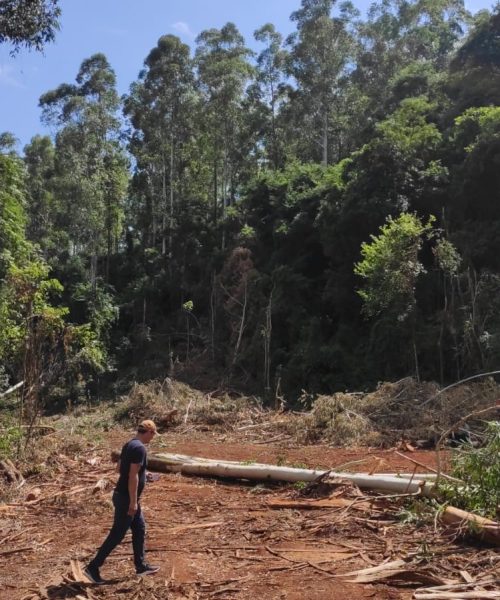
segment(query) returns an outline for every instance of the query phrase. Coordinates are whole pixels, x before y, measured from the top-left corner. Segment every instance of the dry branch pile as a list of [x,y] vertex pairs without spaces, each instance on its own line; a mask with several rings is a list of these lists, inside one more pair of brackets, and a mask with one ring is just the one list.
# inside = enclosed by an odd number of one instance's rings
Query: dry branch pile
[[[383,446],[392,445],[403,440],[421,445],[431,445],[437,441],[442,433],[456,423],[457,417],[492,405],[500,395],[500,389],[493,379],[468,385],[462,385],[441,394],[437,385],[433,383],[417,383],[413,378],[407,378],[395,383],[382,383],[375,391],[367,393],[338,393],[331,396],[321,395],[314,401],[310,412],[287,423],[284,427],[301,443],[327,442],[337,445],[362,445]],[[471,422],[471,435],[481,430],[481,422]]]
[[[278,412],[264,409],[256,398],[224,393],[218,390],[205,394],[186,385],[169,379],[134,385],[125,402],[123,415],[135,422],[147,416],[154,418],[164,427],[176,426],[180,431],[191,429],[203,430],[207,428],[229,434],[237,434],[239,439],[265,443],[287,440],[302,444],[326,443],[339,446],[392,446],[398,443],[405,442],[431,448],[443,433],[456,422],[457,417],[491,405],[500,395],[500,389],[493,379],[462,385],[441,393],[436,383],[417,383],[413,378],[407,378],[395,383],[382,383],[374,392],[360,393],[337,393],[331,396],[321,395],[313,401],[308,412]],[[473,439],[482,433],[482,421],[478,419],[467,424],[468,430]]]

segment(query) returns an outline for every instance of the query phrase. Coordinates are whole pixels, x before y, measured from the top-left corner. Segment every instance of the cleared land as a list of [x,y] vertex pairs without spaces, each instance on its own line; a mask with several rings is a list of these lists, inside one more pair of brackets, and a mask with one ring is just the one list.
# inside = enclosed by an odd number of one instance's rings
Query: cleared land
[[[412,513],[411,522],[402,523],[403,500],[396,498],[376,499],[359,495],[353,488],[299,490],[297,485],[259,485],[163,474],[145,489],[143,504],[149,530],[147,544],[150,562],[161,565],[161,572],[143,580],[134,576],[129,537],[111,556],[102,571],[109,584],[99,587],[73,582],[78,560],[82,566],[106,534],[112,517],[110,494],[116,476],[109,454],[129,438],[131,431],[112,429],[98,441],[49,457],[44,474],[31,479],[9,503],[0,506],[0,598],[7,600],[52,598],[195,599],[235,599],[344,600],[350,598],[411,599],[417,587],[500,577],[499,553],[470,541],[454,541],[440,525],[419,525],[417,513]],[[384,472],[413,472],[413,465],[390,449],[362,448],[340,449],[324,446],[296,446],[289,440],[269,442],[274,436],[262,437],[253,444],[243,439],[252,428],[224,433],[207,428],[205,432],[182,426],[155,440],[150,450],[174,452],[216,458],[298,466],[332,468],[353,461],[363,461],[350,469]],[[378,583],[354,583],[337,575],[397,560],[406,561]],[[271,501],[314,497],[348,499],[343,505],[314,509],[274,508]],[[436,466],[433,451],[415,451],[407,454],[427,466]],[[98,481],[105,479],[110,483],[94,489]],[[494,590],[489,584],[483,589]]]

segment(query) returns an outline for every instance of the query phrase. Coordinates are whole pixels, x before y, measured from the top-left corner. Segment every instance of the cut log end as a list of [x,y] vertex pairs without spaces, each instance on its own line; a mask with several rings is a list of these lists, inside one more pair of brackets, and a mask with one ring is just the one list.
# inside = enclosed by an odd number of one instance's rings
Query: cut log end
[[448,506],[441,515],[442,522],[449,526],[456,534],[467,533],[471,533],[476,537],[486,542],[496,546],[500,546],[500,523],[454,507]]

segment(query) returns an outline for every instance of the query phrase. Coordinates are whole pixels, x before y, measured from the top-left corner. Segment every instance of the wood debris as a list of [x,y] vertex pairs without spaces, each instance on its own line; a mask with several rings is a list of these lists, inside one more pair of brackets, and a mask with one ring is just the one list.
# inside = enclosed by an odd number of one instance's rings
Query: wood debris
[[448,505],[441,514],[441,519],[443,523],[452,526],[453,530],[456,534],[467,533],[471,533],[483,540],[500,547],[500,523]]
[[[149,530],[147,545],[151,563],[161,564],[161,573],[147,581],[133,579],[132,552],[128,541],[111,555],[102,574],[111,583],[96,589],[81,574],[81,566],[102,539],[103,522],[112,515],[105,482],[115,480],[101,448],[101,456],[94,449],[78,457],[57,460],[55,478],[30,481],[30,493],[36,485],[42,492],[26,503],[27,492],[18,495],[18,501],[0,505],[0,547],[13,554],[0,555],[0,571],[9,570],[13,564],[35,569],[36,575],[26,577],[20,596],[33,600],[61,597],[89,600],[120,598],[124,600],[179,600],[189,598],[257,598],[263,586],[281,585],[284,591],[299,590],[304,581],[304,598],[309,597],[305,582],[324,585],[326,597],[337,598],[336,590],[356,590],[355,586],[385,584],[388,594],[396,594],[395,587],[414,588],[406,594],[417,599],[495,598],[500,557],[486,547],[469,546],[462,540],[455,542],[432,525],[417,527],[396,520],[395,515],[401,508],[401,493],[389,493],[389,499],[340,481],[324,469],[324,455],[309,448],[303,459],[313,464],[322,464],[321,471],[327,474],[325,480],[313,480],[309,486],[259,485],[182,477],[177,466],[146,491],[144,502]],[[436,474],[428,473],[371,473],[375,477],[395,478],[405,490],[410,481],[432,481]],[[43,580],[48,558],[56,552],[67,572],[55,573],[60,582]],[[250,447],[247,457],[273,461],[280,450]],[[389,450],[387,463],[376,463],[376,468],[389,471],[403,461],[394,459],[394,450]],[[52,547],[39,542],[53,533],[56,518],[61,536]],[[199,459],[200,465],[223,464],[232,467],[239,465],[238,461]],[[209,455],[229,456],[230,449],[214,444]],[[332,465],[352,461],[354,453],[347,453],[339,461],[332,452]],[[300,459],[295,452],[283,458],[296,464]],[[263,463],[245,462],[243,467],[267,466]],[[378,458],[371,456],[367,471]],[[8,584],[15,584],[10,574]]]
[[13,484],[20,486],[24,483],[24,478],[20,472],[15,466],[12,461],[6,458],[6,459],[0,461],[0,474],[8,483]]
[[[463,582],[423,588],[418,588],[414,593],[413,598],[416,600],[451,600],[455,599],[459,600],[469,598],[477,599],[500,598],[500,592],[499,588],[500,582],[500,578],[483,578],[479,580],[463,583]],[[490,590],[484,588],[494,588]]]
[[286,499],[276,498],[270,499],[265,502],[265,506],[275,509],[303,509],[307,510],[331,508],[344,508],[348,507],[360,511],[370,510],[371,507],[369,502],[356,499],[350,499],[333,497],[335,498],[317,499],[302,499],[298,500],[294,499]]

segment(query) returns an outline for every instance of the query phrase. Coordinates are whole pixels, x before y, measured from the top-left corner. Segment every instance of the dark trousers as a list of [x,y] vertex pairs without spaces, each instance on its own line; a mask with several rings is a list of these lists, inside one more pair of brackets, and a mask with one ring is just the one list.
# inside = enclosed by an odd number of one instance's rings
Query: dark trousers
[[111,530],[92,561],[89,566],[100,568],[108,556],[113,550],[123,539],[130,527],[132,534],[132,542],[134,557],[134,562],[137,569],[145,563],[144,547],[145,537],[145,522],[140,505],[138,505],[138,509],[134,516],[128,515],[129,503],[129,497],[120,493],[114,492],[112,500],[115,508],[114,521]]

